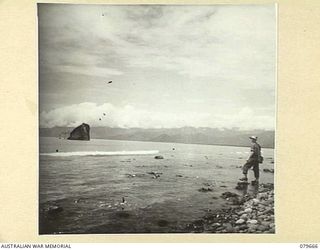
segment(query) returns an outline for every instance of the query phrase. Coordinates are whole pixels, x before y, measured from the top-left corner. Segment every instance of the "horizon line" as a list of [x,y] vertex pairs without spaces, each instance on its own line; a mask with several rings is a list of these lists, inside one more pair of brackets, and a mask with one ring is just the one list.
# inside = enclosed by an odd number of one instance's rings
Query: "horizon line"
[[[102,128],[121,129],[180,129],[185,128],[204,129],[208,129],[227,130],[246,131],[257,131],[255,130],[262,131],[275,131],[275,129],[266,129],[258,128],[246,129],[242,129],[238,127],[226,128],[228,127],[196,127],[192,126],[172,127],[121,127],[101,126],[91,126],[88,124],[91,128]],[[80,123],[79,125],[75,126],[63,126],[43,127],[37,127],[40,129],[44,129],[63,128],[75,128],[81,125]]]

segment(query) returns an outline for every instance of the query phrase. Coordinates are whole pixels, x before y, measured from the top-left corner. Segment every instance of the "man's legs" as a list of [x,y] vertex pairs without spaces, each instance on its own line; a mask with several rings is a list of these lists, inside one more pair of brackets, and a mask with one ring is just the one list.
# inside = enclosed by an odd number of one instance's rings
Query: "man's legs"
[[257,183],[259,180],[259,162],[255,162],[253,165],[253,168],[255,180]]
[[254,163],[250,160],[249,160],[244,164],[243,169],[242,167],[244,177],[239,180],[247,181],[248,180],[247,176],[248,170],[249,169],[252,167],[252,163]]

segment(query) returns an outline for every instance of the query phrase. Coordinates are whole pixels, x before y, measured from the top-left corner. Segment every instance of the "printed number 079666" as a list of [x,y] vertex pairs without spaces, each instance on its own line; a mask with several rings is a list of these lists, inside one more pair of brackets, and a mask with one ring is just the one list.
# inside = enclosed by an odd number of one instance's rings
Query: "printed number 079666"
[[318,248],[318,244],[300,244],[300,248]]

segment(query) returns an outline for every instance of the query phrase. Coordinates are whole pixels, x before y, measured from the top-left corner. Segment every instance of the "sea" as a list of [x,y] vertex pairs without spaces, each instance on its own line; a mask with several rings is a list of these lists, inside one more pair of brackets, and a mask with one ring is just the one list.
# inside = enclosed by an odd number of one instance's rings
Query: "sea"
[[[244,191],[235,190],[238,179],[242,176],[241,167],[249,156],[250,147],[242,147],[191,144],[94,139],[87,141],[80,141],[68,140],[51,137],[40,137],[39,160],[39,234],[91,234],[126,233],[177,233],[186,232],[185,228],[189,223],[203,217],[207,212],[233,206],[220,196],[223,192],[230,192],[245,195]],[[262,148],[262,154],[265,160],[260,166],[260,183],[274,183],[274,173],[265,173],[263,169],[274,169],[274,149]],[[254,192],[254,188],[249,187],[245,192]],[[253,179],[253,171],[249,171],[249,179]]]

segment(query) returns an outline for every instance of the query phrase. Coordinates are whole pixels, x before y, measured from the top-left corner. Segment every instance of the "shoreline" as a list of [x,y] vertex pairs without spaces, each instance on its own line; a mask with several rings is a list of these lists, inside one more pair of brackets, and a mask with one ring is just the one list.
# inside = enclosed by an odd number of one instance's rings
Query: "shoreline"
[[[185,234],[196,233],[240,233],[263,234],[275,234],[274,203],[274,185],[270,183],[265,184],[263,183],[255,187],[254,193],[248,193],[245,189],[245,194],[241,195],[230,192],[224,192],[220,197],[226,201],[226,208],[208,210],[205,215],[177,227],[166,228],[172,221],[161,218],[150,222],[161,224],[159,229],[131,230],[127,231],[122,229],[115,225],[110,224],[98,225],[92,228],[86,229],[79,231],[62,231],[42,225],[42,228],[39,233],[44,235],[61,234],[98,234],[147,233],[167,233],[172,234],[181,233]],[[130,211],[117,211],[113,214],[124,222],[131,217]],[[63,211],[62,207],[56,204],[51,212],[50,217],[55,218],[59,213]],[[44,216],[43,212],[40,216]],[[42,213],[44,209],[42,206]]]
[[[88,157],[83,160],[79,158],[63,159],[41,159],[40,176],[41,174],[39,200],[40,234],[87,234],[141,233],[274,233],[273,186],[274,179],[273,154],[271,150],[265,156],[265,165],[261,165],[260,171],[267,172],[261,176],[260,185],[248,185],[244,188],[235,187],[240,174],[239,166],[243,162],[234,151],[242,151],[231,147],[220,148],[218,152],[212,147],[203,147],[189,145],[186,152],[200,152],[187,158],[184,153],[166,152],[163,160],[152,157],[134,157],[128,156],[124,158]],[[99,145],[104,149],[105,144],[120,145],[128,143],[117,142],[92,142]],[[86,147],[87,142],[75,144],[80,147]],[[228,155],[233,153],[232,158],[222,157],[218,155]],[[161,145],[160,148],[167,148],[171,149],[170,145]],[[63,184],[59,186],[51,186],[57,183]],[[194,147],[198,147],[201,151],[196,151]],[[210,153],[212,157],[204,157]],[[182,145],[176,147],[183,149]],[[59,144],[63,142],[56,140]]]
[[[205,145],[214,146],[233,147],[250,148],[250,145],[242,145],[224,144],[212,144],[194,143],[190,142],[190,143],[181,142],[167,141],[163,141],[145,140],[135,140],[121,139],[117,139],[99,138],[91,137],[91,139],[100,140],[120,141],[139,142],[145,142],[164,143],[171,143],[189,145],[187,144],[196,145]],[[47,138],[59,138],[54,136],[40,136],[39,134],[39,139],[40,137]],[[270,147],[264,146],[261,148],[270,149],[275,149],[275,147]],[[61,140],[68,140],[66,139],[65,139],[61,138]],[[84,142],[86,142],[85,140]]]
[[191,233],[238,233],[269,234],[275,234],[274,203],[274,186],[271,182],[266,184],[260,184],[256,194],[247,194],[242,197],[234,195],[226,199],[237,205],[236,206],[218,210],[207,213],[202,219],[194,221],[187,225],[186,229]]

